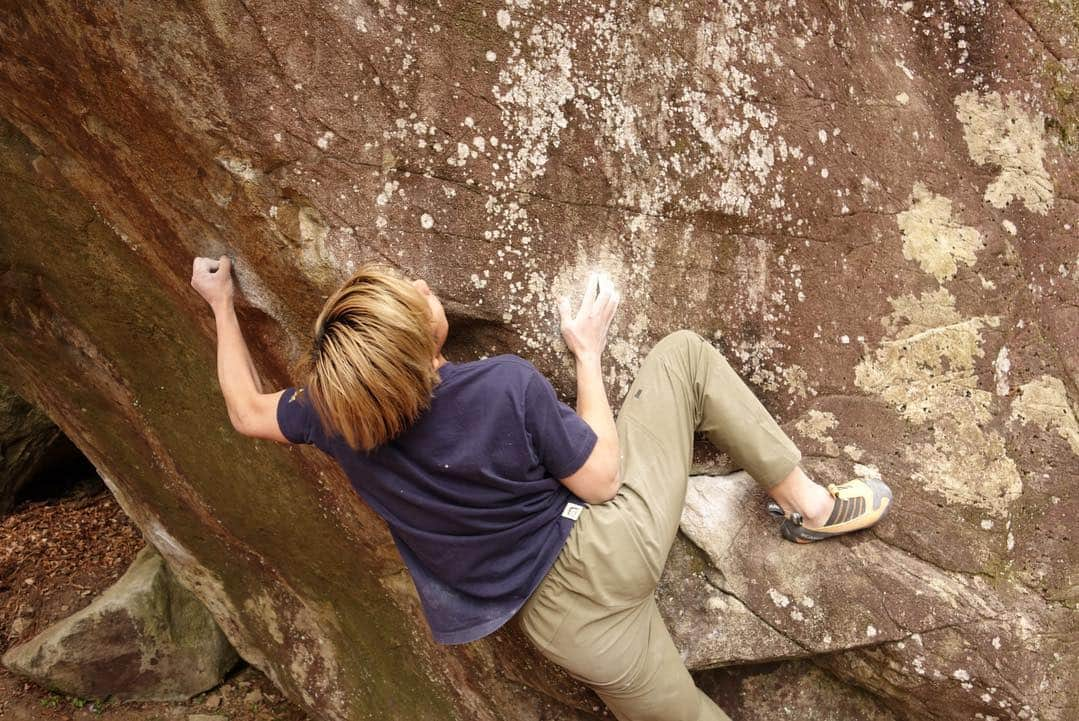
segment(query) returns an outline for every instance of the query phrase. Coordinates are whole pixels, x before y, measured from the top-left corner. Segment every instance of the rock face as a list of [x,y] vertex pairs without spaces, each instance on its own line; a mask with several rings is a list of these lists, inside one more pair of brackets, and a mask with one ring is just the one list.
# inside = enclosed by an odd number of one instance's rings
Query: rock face
[[[952,572],[891,545],[887,540],[864,535],[838,543],[793,548],[773,532],[775,524],[762,508],[754,482],[745,472],[725,477],[693,477],[682,521],[682,530],[704,553],[710,563],[701,575],[668,572],[666,587],[678,600],[672,626],[690,665],[701,668],[733,661],[819,657],[818,663],[838,676],[859,682],[887,700],[907,718],[928,718],[944,705],[958,718],[1000,714],[1001,710],[1050,718],[1074,701],[1074,682],[1079,666],[1070,648],[1074,643],[1074,615],[1036,600],[1023,588],[1009,587],[985,576]],[[839,482],[841,469],[813,463],[818,478]],[[1044,627],[1061,628],[1061,636],[1038,633]],[[837,656],[825,655],[836,649],[848,649]]]
[[7,651],[2,662],[9,669],[46,687],[84,698],[112,697],[134,700],[183,700],[217,685],[239,659],[206,608],[191,593],[177,583],[156,551],[148,547],[139,553],[126,573],[87,607],[45,629],[34,638]]
[[19,492],[30,478],[46,463],[51,451],[64,442],[62,432],[48,417],[5,386],[0,385],[0,516],[10,510]]
[[693,668],[801,659],[882,704],[880,716],[1065,721],[1079,715],[1074,687],[1079,570],[1076,548],[1079,346],[1077,19],[1069,3],[636,3],[257,3],[83,5],[45,1],[5,9],[0,57],[0,240],[0,374],[61,422],[180,578],[206,603],[238,651],[319,718],[497,719],[594,714],[596,699],[542,662],[512,626],[465,648],[432,645],[388,533],[318,452],[243,439],[230,429],[215,378],[212,318],[187,284],[192,256],[232,254],[242,296],[240,318],[267,386],[284,386],[323,299],[361,260],[380,257],[429,282],[444,299],[451,321],[450,359],[511,351],[527,356],[566,390],[573,386],[556,325],[556,297],[579,289],[587,269],[606,267],[624,290],[609,353],[612,398],[619,400],[650,344],[680,326],[712,336],[800,444],[816,474],[840,478],[873,465],[896,490],[896,511],[873,533],[803,549],[781,544],[761,511],[764,496],[744,482],[697,482],[661,592],[664,609]]

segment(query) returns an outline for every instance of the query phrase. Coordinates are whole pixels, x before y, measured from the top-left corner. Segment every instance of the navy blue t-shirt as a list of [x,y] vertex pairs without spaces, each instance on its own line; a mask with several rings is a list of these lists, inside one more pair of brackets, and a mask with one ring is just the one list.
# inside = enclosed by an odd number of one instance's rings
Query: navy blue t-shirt
[[292,443],[311,443],[334,458],[342,467],[356,492],[387,522],[393,539],[412,576],[435,641],[445,644],[464,643],[486,636],[508,621],[531,595],[557,557],[580,510],[566,504],[587,505],[556,479],[569,477],[585,463],[597,440],[595,433],[570,407],[559,401],[550,382],[528,361],[510,354],[472,362],[443,364],[430,406],[409,429],[371,453],[352,450],[339,436],[327,436],[303,389],[287,388],[279,400],[276,419],[283,434]]

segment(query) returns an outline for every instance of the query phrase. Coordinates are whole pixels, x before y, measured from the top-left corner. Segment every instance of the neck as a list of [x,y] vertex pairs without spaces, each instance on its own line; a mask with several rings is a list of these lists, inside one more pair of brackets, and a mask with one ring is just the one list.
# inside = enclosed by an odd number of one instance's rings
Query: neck
[[433,366],[436,370],[447,363],[447,361],[441,352],[433,359]]

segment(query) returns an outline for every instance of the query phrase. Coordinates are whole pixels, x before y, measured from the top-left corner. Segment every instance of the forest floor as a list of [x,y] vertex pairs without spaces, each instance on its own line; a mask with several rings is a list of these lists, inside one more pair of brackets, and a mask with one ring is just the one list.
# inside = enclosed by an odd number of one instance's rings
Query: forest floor
[[[136,527],[130,522],[109,492],[98,486],[73,490],[62,498],[25,501],[6,517],[0,518],[0,653],[30,638],[54,622],[81,609],[122,575],[145,542]],[[306,715],[282,696],[263,674],[241,662],[219,687],[183,702],[140,703],[101,699],[84,699],[56,693],[17,677],[0,665],[0,721],[190,721],[256,721],[305,721]]]

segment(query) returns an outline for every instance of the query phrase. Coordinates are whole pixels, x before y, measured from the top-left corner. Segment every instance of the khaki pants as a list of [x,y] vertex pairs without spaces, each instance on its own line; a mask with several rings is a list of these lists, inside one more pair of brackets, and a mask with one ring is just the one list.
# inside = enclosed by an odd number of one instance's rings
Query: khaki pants
[[661,618],[653,594],[679,526],[691,462],[694,431],[700,431],[766,488],[786,478],[800,460],[801,454],[715,347],[694,332],[678,331],[665,337],[649,352],[623,404],[616,422],[622,457],[623,484],[614,500],[585,508],[554,565],[518,614],[521,629],[546,657],[595,690],[619,721],[729,721],[729,717],[708,697],[696,687]]

